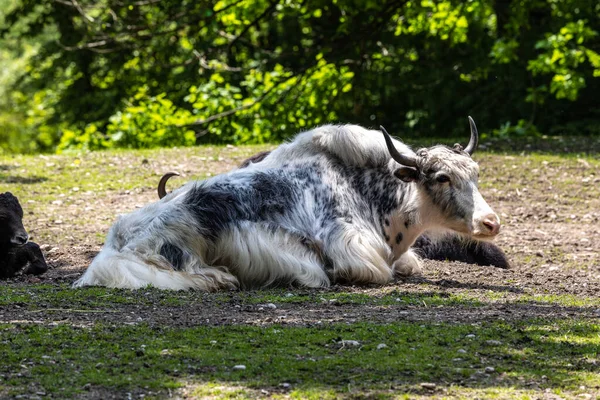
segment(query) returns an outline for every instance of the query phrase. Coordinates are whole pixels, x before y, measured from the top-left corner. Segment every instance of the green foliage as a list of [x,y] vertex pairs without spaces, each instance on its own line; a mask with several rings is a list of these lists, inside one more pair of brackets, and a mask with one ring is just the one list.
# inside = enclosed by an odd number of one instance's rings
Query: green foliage
[[513,136],[523,137],[526,136],[538,137],[542,135],[540,133],[533,124],[522,119],[513,125],[509,122],[507,122],[500,127],[501,128],[493,130],[493,136],[503,137],[505,138]]
[[134,96],[133,102],[127,105],[124,109],[111,116],[107,128],[107,135],[112,144],[117,147],[134,148],[147,148],[173,146],[188,146],[195,143],[195,136],[193,131],[186,129],[184,125],[189,119],[190,114],[187,110],[177,109],[170,100],[166,99],[164,94],[148,98],[145,87]]
[[504,129],[523,120],[541,132],[570,133],[568,126],[578,125],[577,134],[597,134],[600,112],[594,105],[600,86],[600,3],[591,0],[473,1],[318,0],[311,2],[267,0],[133,1],[102,0],[98,1],[0,0],[5,13],[0,20],[0,61],[8,67],[0,75],[0,142],[7,151],[33,152],[83,148],[172,146],[206,142],[258,143],[281,140],[300,130],[328,122],[348,122],[374,126],[382,124],[401,136],[466,134],[465,115],[473,115],[483,130]]
[[600,55],[591,49],[585,47],[585,43],[597,37],[598,33],[587,26],[585,21],[579,20],[575,22],[570,22],[560,29],[558,34],[550,34],[543,40],[537,41],[536,48],[544,51],[535,59],[530,61],[528,67],[535,75],[542,74],[551,74],[550,91],[558,99],[566,98],[572,101],[577,100],[578,94],[586,85],[586,80],[583,72],[578,71],[578,67],[588,61],[595,77],[600,76]]
[[189,146],[195,144],[195,135],[193,131],[186,129],[185,125],[190,119],[190,113],[186,110],[175,107],[171,101],[165,98],[165,94],[151,97],[147,96],[147,88],[143,87],[127,104],[123,111],[119,111],[109,118],[109,123],[106,127],[106,133],[100,132],[97,125],[93,123],[86,126],[83,131],[65,130],[57,150],[76,149],[98,150],[111,147],[132,148],[147,148],[181,146]]
[[[295,75],[285,71],[281,65],[275,65],[272,71],[263,72],[257,69],[251,69],[238,86],[231,85],[218,73],[213,73],[208,83],[190,88],[190,94],[184,99],[191,104],[197,126],[208,126],[204,133],[209,141],[221,141],[243,143],[260,143],[282,139],[298,130],[336,119],[337,115],[330,104],[339,96],[352,90],[351,80],[354,74],[346,67],[337,68],[334,64],[326,62],[319,54],[317,65],[301,74]],[[216,116],[227,114],[232,110],[237,111],[228,118],[217,118],[214,123],[210,123]]]

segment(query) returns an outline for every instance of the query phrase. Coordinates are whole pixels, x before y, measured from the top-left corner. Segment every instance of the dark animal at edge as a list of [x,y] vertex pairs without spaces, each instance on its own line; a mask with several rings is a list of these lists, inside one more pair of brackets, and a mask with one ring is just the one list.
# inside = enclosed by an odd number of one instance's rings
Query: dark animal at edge
[[[458,236],[445,236],[435,241],[427,235],[421,235],[412,246],[417,252],[421,256],[427,259],[443,261],[456,261],[484,266],[491,266],[506,269],[510,269],[510,263],[502,249],[493,243],[485,242],[477,242],[470,240],[466,240]],[[270,151],[264,151],[256,154],[243,161],[238,168],[245,168],[252,164],[258,163],[265,159],[270,153]],[[167,193],[165,187],[168,179],[179,174],[175,172],[169,172],[164,175],[159,182],[158,189],[159,198],[163,198]]]
[[40,248],[36,243],[28,242],[29,236],[24,227],[22,222],[23,214],[23,210],[17,198],[9,192],[0,194],[0,279],[4,279],[14,277],[21,269],[26,274],[40,275],[47,271],[48,267]]

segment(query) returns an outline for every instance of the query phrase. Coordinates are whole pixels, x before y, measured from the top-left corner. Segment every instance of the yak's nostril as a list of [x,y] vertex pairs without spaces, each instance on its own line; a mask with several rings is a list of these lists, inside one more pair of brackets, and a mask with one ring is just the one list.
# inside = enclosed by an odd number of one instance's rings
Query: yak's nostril
[[11,243],[17,245],[23,245],[27,243],[28,239],[29,238],[27,234],[23,235],[22,233],[21,235],[17,235],[15,236],[11,239]]
[[489,234],[494,235],[498,234],[500,229],[500,224],[496,218],[494,217],[495,218],[488,217],[482,221],[482,223],[485,228],[488,232]]

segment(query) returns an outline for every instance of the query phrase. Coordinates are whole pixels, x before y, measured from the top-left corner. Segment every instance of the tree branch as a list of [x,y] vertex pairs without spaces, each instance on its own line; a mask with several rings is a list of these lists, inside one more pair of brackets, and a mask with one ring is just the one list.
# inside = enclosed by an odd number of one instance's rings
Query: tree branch
[[228,47],[229,49],[242,37],[249,31],[249,29],[256,25],[279,4],[279,0],[276,0],[271,2],[269,6],[257,17],[249,24],[230,42]]
[[284,98],[287,94],[298,86],[303,80],[304,76],[308,70],[308,68],[298,74],[282,80],[265,92],[251,103],[234,108],[211,116],[202,120],[198,120],[188,124],[178,125],[178,127],[195,127],[202,126],[222,118],[235,114],[240,111],[250,108],[261,102],[278,87],[283,84],[294,78],[298,78],[298,81],[284,92],[279,98],[280,99]]

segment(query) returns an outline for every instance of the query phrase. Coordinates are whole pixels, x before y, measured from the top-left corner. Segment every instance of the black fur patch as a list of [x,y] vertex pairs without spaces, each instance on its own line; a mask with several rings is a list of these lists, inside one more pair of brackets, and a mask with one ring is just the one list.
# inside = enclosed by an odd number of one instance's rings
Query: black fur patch
[[442,239],[438,242],[434,243],[425,235],[421,235],[413,245],[413,246],[424,258],[443,261],[445,260],[456,261],[485,266],[492,266],[505,269],[510,268],[510,263],[502,250],[497,246],[491,243],[485,242],[465,241],[458,237],[451,237]]
[[32,242],[23,243],[22,245],[15,245],[15,239],[27,239],[28,235],[22,223],[23,211],[21,206],[17,198],[9,192],[4,193],[0,193],[0,278],[9,278],[13,276],[23,269],[23,273],[28,274],[41,274],[47,271],[48,267],[46,263],[43,255],[38,245]]
[[170,243],[166,243],[162,245],[160,251],[160,255],[167,259],[172,266],[176,270],[182,270],[184,263],[184,255],[183,250],[176,246]]
[[403,237],[403,234],[399,232],[396,236],[395,240],[396,244],[398,244],[402,241]]
[[242,174],[223,176],[218,180],[198,183],[189,191],[184,202],[187,207],[194,215],[199,223],[200,233],[212,240],[216,239],[222,231],[229,226],[243,221],[260,222],[274,222],[277,226],[277,221],[290,213],[294,213],[295,206],[303,196],[312,195],[315,206],[315,213],[321,215],[323,224],[329,222],[338,216],[333,204],[333,198],[329,189],[321,184],[315,166],[310,165],[296,168],[278,169],[251,173],[246,175]]

